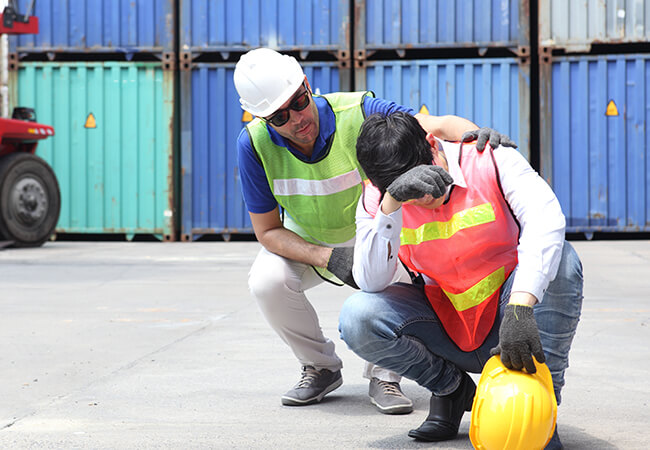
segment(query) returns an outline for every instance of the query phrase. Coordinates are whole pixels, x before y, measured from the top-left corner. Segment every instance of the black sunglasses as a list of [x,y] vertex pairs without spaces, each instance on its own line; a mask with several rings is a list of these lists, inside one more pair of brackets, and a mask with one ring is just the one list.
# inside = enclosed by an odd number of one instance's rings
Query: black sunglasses
[[289,121],[290,117],[290,110],[298,111],[302,111],[308,106],[310,102],[309,97],[310,99],[309,92],[303,82],[303,87],[305,87],[305,92],[299,95],[293,99],[287,108],[281,109],[268,118],[264,118],[265,121],[277,127],[280,127],[284,125]]

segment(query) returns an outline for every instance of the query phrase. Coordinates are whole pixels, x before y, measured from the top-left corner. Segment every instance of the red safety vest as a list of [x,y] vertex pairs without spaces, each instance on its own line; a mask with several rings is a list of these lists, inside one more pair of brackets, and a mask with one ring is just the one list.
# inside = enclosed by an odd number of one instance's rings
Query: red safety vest
[[[500,288],[517,265],[517,251],[519,228],[503,195],[491,149],[479,153],[473,144],[463,144],[461,149],[460,166],[467,183],[467,189],[455,185],[448,201],[437,209],[431,210],[408,204],[402,206],[403,224],[399,257],[411,271],[424,274],[436,283],[425,285],[425,293],[448,335],[464,351],[473,351],[483,343],[494,323],[498,307]],[[367,184],[364,190],[364,202],[368,211],[373,215],[379,205],[379,192],[373,185]]]

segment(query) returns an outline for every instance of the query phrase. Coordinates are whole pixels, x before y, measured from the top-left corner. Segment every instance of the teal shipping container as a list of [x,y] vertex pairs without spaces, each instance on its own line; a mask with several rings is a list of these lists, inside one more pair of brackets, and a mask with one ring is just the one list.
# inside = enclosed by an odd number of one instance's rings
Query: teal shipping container
[[163,240],[175,240],[174,188],[174,72],[162,70],[160,63],[59,63],[20,63],[17,75],[17,105],[35,109],[37,121],[54,126],[55,136],[40,143],[36,152],[53,167],[61,188],[61,213],[56,233],[125,233],[128,240],[136,234],[152,234]]
[[510,136],[518,145],[519,152],[530,160],[530,63],[518,58],[480,58],[476,59],[404,60],[368,61],[361,67],[355,69],[355,90],[371,90],[379,97],[410,107],[416,111],[437,115],[453,114],[469,119],[481,127],[491,127]]

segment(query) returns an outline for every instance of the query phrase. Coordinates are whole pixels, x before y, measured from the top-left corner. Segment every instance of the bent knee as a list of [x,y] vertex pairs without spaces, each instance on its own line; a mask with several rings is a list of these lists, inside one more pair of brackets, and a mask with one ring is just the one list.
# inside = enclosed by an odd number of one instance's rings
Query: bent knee
[[248,284],[251,294],[259,301],[265,302],[277,298],[281,298],[287,295],[288,288],[286,278],[283,271],[279,270],[257,270],[255,264],[249,273]]
[[344,303],[341,309],[339,319],[339,330],[342,339],[352,348],[365,336],[372,331],[375,315],[370,307],[371,302],[370,297],[373,295],[363,292],[358,292],[349,297]]

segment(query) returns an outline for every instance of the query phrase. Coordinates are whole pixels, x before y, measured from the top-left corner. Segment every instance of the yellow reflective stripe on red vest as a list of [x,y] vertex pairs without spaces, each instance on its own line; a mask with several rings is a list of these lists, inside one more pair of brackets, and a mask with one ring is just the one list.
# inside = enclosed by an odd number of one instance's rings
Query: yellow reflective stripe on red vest
[[505,281],[505,268],[501,267],[484,278],[466,291],[461,293],[455,294],[443,290],[450,300],[454,307],[458,311],[463,311],[478,305],[491,296],[496,290],[500,288]]
[[402,245],[416,245],[428,241],[440,239],[448,239],[460,230],[487,223],[495,221],[495,215],[493,207],[490,203],[485,203],[459,212],[456,212],[448,222],[432,222],[426,223],[415,229],[402,228],[400,238]]

